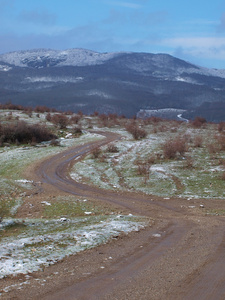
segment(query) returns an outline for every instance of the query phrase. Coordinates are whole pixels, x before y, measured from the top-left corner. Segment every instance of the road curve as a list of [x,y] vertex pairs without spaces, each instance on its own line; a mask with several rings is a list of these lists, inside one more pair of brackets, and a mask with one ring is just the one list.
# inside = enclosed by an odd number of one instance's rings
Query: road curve
[[[88,277],[76,279],[67,283],[66,278],[63,284],[57,283],[52,290],[42,295],[42,299],[88,299],[127,299],[131,300],[168,299],[225,299],[225,287],[224,283],[225,269],[225,250],[224,219],[220,217],[210,217],[205,215],[200,211],[190,211],[186,204],[186,200],[178,199],[165,200],[154,196],[148,196],[136,193],[107,191],[101,189],[76,182],[70,177],[69,172],[71,166],[82,158],[95,148],[119,139],[119,135],[112,133],[102,133],[106,139],[69,149],[42,162],[36,172],[39,180],[43,182],[44,190],[58,189],[64,192],[85,197],[112,205],[119,209],[155,219],[155,226],[148,227],[139,234],[143,242],[138,247],[136,237],[131,248],[120,253],[116,261],[109,264],[107,268],[92,272]],[[154,237],[155,231],[160,232],[159,238]],[[130,241],[132,245],[132,235]]]

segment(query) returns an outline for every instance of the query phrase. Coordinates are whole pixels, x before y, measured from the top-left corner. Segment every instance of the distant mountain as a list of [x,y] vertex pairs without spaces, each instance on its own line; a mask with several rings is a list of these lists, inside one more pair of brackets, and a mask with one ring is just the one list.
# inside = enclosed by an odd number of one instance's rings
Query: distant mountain
[[71,49],[63,51],[59,51],[48,49],[39,49],[27,51],[13,52],[0,55],[0,103],[9,101],[28,106],[45,105],[59,109],[77,111],[81,110],[85,113],[91,113],[95,111],[102,113],[116,113],[131,116],[138,114],[147,116],[157,114],[163,109],[163,117],[173,117],[182,111],[184,118],[192,118],[199,114],[211,121],[225,120],[225,70],[220,70],[203,68],[166,54],[159,54],[124,52],[110,53],[100,53],[83,49]]

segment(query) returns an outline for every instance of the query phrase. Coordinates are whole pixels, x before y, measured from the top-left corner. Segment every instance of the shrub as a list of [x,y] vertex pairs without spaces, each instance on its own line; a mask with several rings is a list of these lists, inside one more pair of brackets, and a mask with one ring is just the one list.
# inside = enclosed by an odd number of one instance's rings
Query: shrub
[[107,151],[111,153],[115,153],[119,152],[119,150],[117,146],[113,144],[111,144],[107,147]]
[[214,154],[218,152],[218,148],[215,144],[211,143],[212,144],[208,144],[207,147],[210,154]]
[[50,113],[48,112],[45,118],[47,121],[51,122],[51,120],[52,118]]
[[50,140],[57,137],[49,131],[45,126],[42,126],[38,124],[32,125],[30,125],[23,121],[19,121],[19,122],[0,126],[0,138],[1,144],[6,143],[17,143],[15,144],[24,143],[24,144],[31,143],[36,143]]
[[169,159],[173,159],[177,156],[178,152],[180,155],[183,155],[187,150],[186,140],[184,138],[178,137],[172,140],[167,140],[162,146],[163,151],[164,155],[164,158]]
[[224,171],[221,175],[221,180],[225,181],[225,173]]
[[206,123],[206,119],[202,117],[197,116],[191,123],[195,128],[199,128],[203,126],[202,125]]
[[91,153],[93,158],[95,159],[99,158],[102,152],[100,149],[101,148],[94,148]]
[[60,146],[60,141],[54,138],[54,139],[51,140],[50,145],[53,146]]
[[225,122],[220,122],[218,125],[218,131],[221,132],[225,130]]
[[72,133],[77,137],[81,136],[82,134],[82,129],[79,125],[78,127],[74,127],[72,130]]
[[79,115],[73,115],[70,119],[70,124],[78,124],[81,118],[81,116]]
[[49,107],[48,109],[48,107],[39,105],[40,106],[36,106],[34,110],[35,112],[39,113],[50,112],[51,111]]
[[69,121],[68,117],[63,114],[54,114],[51,119],[52,123],[54,123],[56,125],[61,129],[65,129],[69,123]]
[[143,176],[149,175],[149,173],[150,165],[149,165],[145,163],[139,163],[141,164],[137,164],[138,168],[138,174],[141,175],[145,175]]
[[225,150],[225,134],[221,134],[217,136],[216,137],[217,143],[219,147],[220,150],[223,151]]
[[202,147],[203,141],[202,137],[200,136],[196,136],[194,139],[194,147]]
[[189,156],[187,156],[185,160],[184,167],[189,168],[193,168],[194,167],[194,163],[192,158]]
[[129,124],[126,128],[127,131],[132,134],[132,135],[135,140],[138,140],[146,137],[147,135],[147,133],[145,129],[141,128],[134,122],[133,122]]

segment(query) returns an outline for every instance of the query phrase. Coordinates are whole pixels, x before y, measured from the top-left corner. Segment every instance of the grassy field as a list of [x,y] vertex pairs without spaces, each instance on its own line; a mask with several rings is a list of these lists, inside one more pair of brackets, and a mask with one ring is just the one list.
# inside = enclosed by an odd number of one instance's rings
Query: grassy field
[[[218,142],[218,137],[223,137],[225,133],[219,133],[217,129],[218,125],[212,124],[206,124],[200,128],[195,128],[190,124],[185,123],[165,122],[161,124],[150,124],[143,127],[147,133],[147,138],[140,140],[134,140],[132,136],[121,130],[116,130],[123,135],[123,139],[115,144],[117,151],[116,153],[111,153],[107,146],[101,149],[101,154],[96,159],[92,155],[88,155],[85,160],[74,165],[71,175],[77,180],[84,181],[108,189],[134,190],[143,192],[147,194],[153,194],[165,197],[206,198],[225,198],[225,152],[222,146]],[[165,156],[165,144],[169,141],[173,141],[179,139],[185,144],[185,151],[181,155],[178,150],[172,159]]]

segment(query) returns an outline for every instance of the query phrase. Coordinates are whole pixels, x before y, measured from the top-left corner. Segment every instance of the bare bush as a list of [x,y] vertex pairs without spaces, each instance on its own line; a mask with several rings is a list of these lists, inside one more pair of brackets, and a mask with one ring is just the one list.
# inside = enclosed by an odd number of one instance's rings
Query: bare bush
[[52,117],[50,113],[48,112],[45,118],[48,122],[51,122]]
[[223,151],[225,150],[225,134],[221,134],[217,136],[216,137],[217,143],[219,147],[220,150]]
[[225,181],[225,173],[224,171],[221,175],[221,180]]
[[79,115],[73,115],[70,119],[70,124],[78,124],[81,118],[81,116]]
[[110,144],[109,146],[108,144],[107,151],[107,152],[114,153],[118,153],[119,151],[118,147],[114,144]]
[[147,163],[152,165],[153,164],[155,163],[156,159],[156,157],[155,156],[151,156],[147,159]]
[[143,176],[149,175],[149,173],[150,165],[145,163],[141,163],[137,165],[138,167],[138,174],[141,175],[145,175]]
[[225,168],[225,159],[220,158],[218,162],[219,163],[217,164],[223,168]]
[[218,130],[219,132],[223,132],[225,129],[225,122],[220,122],[218,125]]
[[178,155],[176,154],[183,155],[187,150],[187,146],[186,141],[184,138],[180,137],[176,137],[176,138],[172,140],[168,140],[162,145],[162,149],[164,154],[164,158],[169,159],[173,159]]
[[52,123],[53,123],[59,127],[61,129],[65,129],[69,123],[69,118],[63,114],[54,114],[51,119]]
[[207,145],[208,150],[210,154],[214,154],[218,152],[218,148],[217,145],[213,144],[215,143],[211,143]]
[[186,156],[185,162],[184,163],[184,167],[190,169],[188,168],[193,168],[194,167],[194,163],[193,159],[189,156]]
[[0,136],[1,144],[6,143],[21,143],[25,144],[30,143],[39,143],[39,142],[51,140],[52,139],[57,137],[49,131],[45,126],[42,126],[38,124],[32,125],[30,125],[23,121],[19,121],[19,122],[0,126]]
[[81,126],[77,126],[79,127],[74,127],[72,130],[73,135],[76,135],[74,136],[78,137],[82,135],[82,130]]
[[203,125],[204,124],[207,122],[205,118],[197,116],[191,123],[193,127],[197,128],[201,128]]
[[49,112],[52,110],[46,106],[44,106],[38,105],[40,106],[36,106],[34,109],[35,112],[40,113]]
[[134,139],[137,140],[144,138],[147,136],[147,133],[145,129],[141,128],[134,122],[131,123],[126,126],[126,130],[130,133],[131,133]]
[[194,147],[198,147],[198,148],[202,147],[203,142],[203,138],[200,136],[195,136],[194,141]]
[[60,146],[60,141],[56,139],[52,139],[50,143],[51,146]]
[[95,159],[99,158],[102,153],[101,149],[99,148],[94,148],[91,152],[92,157]]

